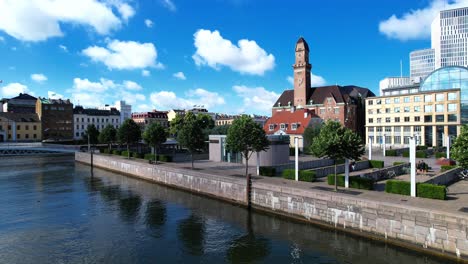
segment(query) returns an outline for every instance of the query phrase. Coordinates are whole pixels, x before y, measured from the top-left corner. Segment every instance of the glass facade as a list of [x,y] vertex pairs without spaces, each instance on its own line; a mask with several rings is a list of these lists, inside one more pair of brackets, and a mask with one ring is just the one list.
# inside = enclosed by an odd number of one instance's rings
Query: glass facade
[[461,124],[468,124],[468,68],[459,66],[450,66],[448,67],[440,68],[432,73],[425,79],[420,88],[420,92],[430,91],[434,91],[452,89],[460,89],[461,98]]

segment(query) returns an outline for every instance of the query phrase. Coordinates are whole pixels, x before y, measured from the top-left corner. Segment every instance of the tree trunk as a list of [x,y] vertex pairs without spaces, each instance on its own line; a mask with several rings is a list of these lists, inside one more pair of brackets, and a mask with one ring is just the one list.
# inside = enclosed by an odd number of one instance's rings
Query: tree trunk
[[192,171],[194,169],[194,165],[193,152],[191,152],[191,165]]
[[244,157],[246,161],[246,178],[247,182],[246,187],[246,195],[247,209],[250,210],[251,206],[251,198],[250,200],[251,194],[251,178],[249,173],[248,172],[248,155],[245,155]]
[[154,161],[156,165],[157,163],[157,149],[155,144],[154,149]]
[[127,158],[130,159],[130,154],[129,147],[129,143],[127,143]]
[[334,178],[335,180],[335,191],[338,191],[337,184],[337,165],[335,160],[334,172],[335,172]]

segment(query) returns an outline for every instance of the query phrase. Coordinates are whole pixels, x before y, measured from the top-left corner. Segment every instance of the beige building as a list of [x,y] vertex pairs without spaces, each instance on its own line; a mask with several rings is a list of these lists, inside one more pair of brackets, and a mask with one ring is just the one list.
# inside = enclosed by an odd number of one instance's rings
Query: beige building
[[385,143],[386,146],[402,147],[408,147],[410,137],[415,136],[417,140],[417,145],[436,146],[446,146],[443,135],[457,136],[460,132],[461,116],[460,102],[461,96],[460,89],[447,89],[434,91],[420,92],[412,94],[403,94],[391,96],[384,96],[365,99],[367,112],[366,119],[366,132],[367,144],[372,140],[373,145],[377,146]]
[[42,139],[42,135],[41,122],[37,114],[29,113],[16,113],[0,112],[0,142],[26,142],[39,141]]

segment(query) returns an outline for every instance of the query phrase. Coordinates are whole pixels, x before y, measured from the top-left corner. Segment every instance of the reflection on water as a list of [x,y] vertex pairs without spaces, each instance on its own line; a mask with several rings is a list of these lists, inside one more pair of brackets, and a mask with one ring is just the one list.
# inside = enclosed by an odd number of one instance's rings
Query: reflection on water
[[250,214],[244,209],[233,205],[97,169],[91,174],[90,167],[75,163],[71,157],[35,157],[21,158],[0,158],[0,248],[0,263],[7,263],[415,263],[445,263],[449,262],[384,244],[313,226],[254,212]]

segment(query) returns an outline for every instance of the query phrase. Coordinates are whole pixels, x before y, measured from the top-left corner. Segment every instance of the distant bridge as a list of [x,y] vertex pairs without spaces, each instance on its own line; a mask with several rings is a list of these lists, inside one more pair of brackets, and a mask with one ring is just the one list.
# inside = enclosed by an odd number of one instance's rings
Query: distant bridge
[[66,145],[51,144],[43,143],[37,142],[39,143],[0,143],[0,156],[14,156],[37,155],[54,154],[67,153],[73,153],[80,150],[79,149],[80,146]]

